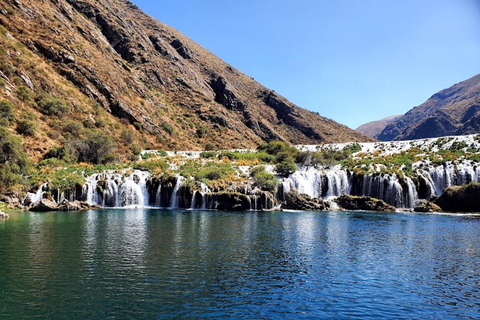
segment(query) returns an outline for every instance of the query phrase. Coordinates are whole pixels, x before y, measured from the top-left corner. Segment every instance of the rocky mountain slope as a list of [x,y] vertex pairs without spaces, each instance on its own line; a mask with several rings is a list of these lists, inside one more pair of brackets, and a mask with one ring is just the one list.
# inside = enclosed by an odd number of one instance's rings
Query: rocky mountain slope
[[0,99],[13,105],[14,120],[9,122],[7,130],[21,137],[30,155],[38,158],[55,146],[65,144],[70,140],[100,131],[114,140],[118,158],[134,150],[135,145],[148,148],[200,150],[206,148],[250,148],[270,140],[281,140],[299,144],[351,141],[369,141],[367,137],[342,125],[296,106],[278,94],[266,88],[173,29],[151,18],[128,0],[0,0]]
[[404,140],[437,137],[451,135],[460,135],[471,134],[480,132],[480,74],[469,79],[459,83],[449,88],[436,93],[423,104],[412,109],[405,114],[386,126],[384,130],[377,136],[378,139],[386,141],[393,140]]
[[394,115],[378,120],[369,122],[362,125],[355,129],[357,131],[367,136],[374,138],[383,131],[385,127],[397,118],[401,116],[402,115]]

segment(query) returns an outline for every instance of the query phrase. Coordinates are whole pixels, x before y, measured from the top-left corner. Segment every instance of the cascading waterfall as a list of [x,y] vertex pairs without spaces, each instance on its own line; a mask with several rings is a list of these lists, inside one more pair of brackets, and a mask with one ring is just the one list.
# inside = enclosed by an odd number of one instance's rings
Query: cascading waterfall
[[[327,169],[317,169],[310,167],[302,167],[287,178],[281,179],[277,199],[281,202],[287,192],[296,190],[313,198],[320,198],[327,200],[346,194],[361,196],[369,196],[380,199],[398,208],[413,208],[419,198],[426,199],[440,195],[446,187],[480,181],[480,168],[473,161],[465,161],[454,164],[450,163],[435,166],[426,164],[416,167],[416,177],[400,177],[396,174],[372,173],[363,175],[350,173],[338,166]],[[58,202],[66,198],[71,201],[76,199],[85,201],[90,204],[106,207],[146,207],[150,206],[175,208],[182,207],[194,209],[215,209],[224,199],[219,196],[222,192],[242,194],[243,208],[254,210],[269,210],[275,206],[275,198],[249,183],[233,184],[225,190],[211,190],[202,182],[199,190],[190,190],[185,184],[185,178],[181,176],[164,180],[151,179],[149,172],[137,170],[116,172],[112,170],[94,174],[88,177],[81,190],[76,191],[54,190],[51,195]],[[40,201],[49,188],[46,182],[36,192],[27,194],[30,203]]]
[[206,195],[207,193],[211,193],[211,191],[206,184],[202,183],[201,184],[201,193],[200,191],[202,198],[201,209],[207,209],[207,202]]
[[428,188],[426,198],[430,198],[434,196],[440,196],[445,188],[454,185],[460,185],[467,184],[471,182],[480,182],[480,169],[477,164],[469,161],[458,162],[456,165],[450,163],[446,163],[442,165],[420,169],[417,171],[419,176]]
[[178,208],[178,204],[179,200],[178,196],[178,192],[180,188],[185,180],[185,178],[181,176],[178,176],[177,179],[172,195],[170,203],[170,208]]
[[129,176],[125,176],[126,172],[120,173],[116,173],[112,171],[106,171],[98,174],[94,174],[88,177],[82,189],[82,199],[92,205],[97,205],[105,207],[147,207],[149,202],[148,190],[146,184],[150,176],[148,172],[134,170]]

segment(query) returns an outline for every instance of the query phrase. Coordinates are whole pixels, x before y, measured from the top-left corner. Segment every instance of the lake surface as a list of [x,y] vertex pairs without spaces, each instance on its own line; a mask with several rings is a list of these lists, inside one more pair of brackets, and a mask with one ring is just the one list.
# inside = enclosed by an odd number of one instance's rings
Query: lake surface
[[265,319],[480,319],[480,216],[324,212],[253,212],[237,213],[189,211],[136,210],[104,210],[75,213],[13,213],[9,220],[0,222],[0,319],[196,319],[200,318]]

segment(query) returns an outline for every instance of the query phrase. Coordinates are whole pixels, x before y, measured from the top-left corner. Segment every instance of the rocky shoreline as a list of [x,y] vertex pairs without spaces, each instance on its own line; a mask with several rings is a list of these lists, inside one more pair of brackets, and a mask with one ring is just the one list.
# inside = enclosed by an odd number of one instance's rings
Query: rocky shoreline
[[[175,209],[202,209],[232,211],[245,211],[249,210],[260,211],[287,210],[316,211],[329,211],[334,209],[347,210],[354,210],[385,212],[394,212],[398,209],[380,199],[367,196],[341,195],[329,201],[318,198],[313,198],[306,194],[299,193],[296,190],[284,193],[283,199],[274,199],[272,194],[267,192],[259,193],[254,201],[259,202],[252,206],[252,198],[247,195],[237,192],[220,192],[208,194],[209,207],[200,207],[192,204],[188,207],[175,207]],[[410,210],[417,212],[450,212],[469,213],[480,212],[480,183],[471,183],[467,185],[447,187],[440,197],[432,198],[431,201],[423,200]],[[11,194],[0,196],[0,202],[6,203],[6,209],[41,212],[54,211],[76,211],[102,209],[102,206],[90,204],[86,201],[75,200],[71,201],[64,199],[59,203],[47,198],[43,198],[33,203],[29,197],[25,197],[22,202],[19,196]],[[0,218],[8,218],[8,214],[0,210]],[[196,201],[201,201],[200,195]]]

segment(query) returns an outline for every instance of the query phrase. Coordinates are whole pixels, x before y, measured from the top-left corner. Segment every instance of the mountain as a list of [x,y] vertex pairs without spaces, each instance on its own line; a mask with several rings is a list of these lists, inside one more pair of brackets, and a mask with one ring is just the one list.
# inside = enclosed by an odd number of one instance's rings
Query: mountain
[[11,122],[9,130],[21,138],[30,155],[38,158],[53,147],[63,145],[74,137],[79,139],[97,131],[109,136],[117,146],[117,155],[126,154],[138,144],[145,148],[200,150],[207,148],[251,148],[269,140],[280,140],[298,144],[315,144],[326,142],[367,141],[371,139],[332,120],[298,107],[277,93],[266,88],[172,28],[151,18],[128,0],[54,0],[50,1],[30,0],[0,0],[0,92],[4,100],[14,106],[15,121]]
[[460,135],[471,134],[480,132],[480,73],[478,75],[450,87],[435,94],[424,103],[412,109],[386,126],[382,132],[376,137],[380,140],[386,141],[395,140],[405,140],[436,137],[451,135]]
[[372,121],[364,124],[355,129],[357,131],[367,136],[374,138],[376,138],[376,136],[382,132],[385,127],[397,118],[401,116],[402,115],[393,115],[376,121]]

